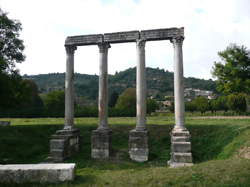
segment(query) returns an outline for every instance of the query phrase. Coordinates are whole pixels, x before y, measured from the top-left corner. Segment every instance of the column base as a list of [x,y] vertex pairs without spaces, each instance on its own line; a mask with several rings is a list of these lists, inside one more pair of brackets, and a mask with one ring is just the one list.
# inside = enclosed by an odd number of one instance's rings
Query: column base
[[129,134],[129,154],[131,159],[138,162],[143,162],[148,161],[148,156],[149,152],[148,145],[148,130],[138,131],[134,129],[135,130],[131,130]]
[[112,133],[111,129],[98,129],[93,131],[92,130],[91,143],[91,157],[95,159],[107,159],[110,157],[111,151],[111,137]]
[[190,135],[189,131],[185,129],[173,129],[171,133],[171,157],[169,162],[168,160],[168,165],[173,168],[187,166],[191,166],[193,165],[192,160],[191,146]]
[[61,162],[68,158],[69,158],[74,154],[78,152],[79,152],[80,142],[80,130],[75,128],[73,129],[66,129],[55,131],[57,132],[53,135],[52,136],[50,142],[50,154],[48,158],[48,161],[53,162]]

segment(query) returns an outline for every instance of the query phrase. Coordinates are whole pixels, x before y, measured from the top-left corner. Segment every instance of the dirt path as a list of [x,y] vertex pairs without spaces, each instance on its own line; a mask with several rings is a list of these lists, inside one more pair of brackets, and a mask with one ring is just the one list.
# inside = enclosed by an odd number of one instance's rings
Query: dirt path
[[250,119],[250,116],[200,116],[198,117],[189,117],[192,119]]

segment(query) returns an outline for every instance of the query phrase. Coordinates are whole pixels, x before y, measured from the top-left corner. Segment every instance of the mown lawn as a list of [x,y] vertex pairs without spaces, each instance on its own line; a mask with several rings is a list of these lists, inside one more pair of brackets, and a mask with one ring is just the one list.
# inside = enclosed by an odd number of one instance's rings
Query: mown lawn
[[[81,137],[82,144],[80,152],[71,159],[65,162],[73,162],[77,164],[77,176],[75,182],[54,185],[42,184],[24,184],[21,186],[250,186],[250,160],[249,156],[250,140],[250,119],[196,119],[186,118],[186,124],[192,135],[192,152],[195,165],[191,167],[186,167],[175,169],[168,168],[167,163],[170,157],[170,138],[169,134],[173,126],[174,122],[172,117],[148,117],[148,129],[150,133],[149,142],[150,150],[149,161],[145,163],[137,163],[130,160],[128,154],[128,136],[129,130],[133,129],[135,125],[135,118],[109,118],[109,122],[113,131],[112,140],[113,151],[112,158],[106,161],[97,161],[90,158],[90,141],[91,131],[97,128],[97,118],[75,118],[76,127],[81,130]],[[42,118],[40,119],[9,119],[13,125],[9,127],[0,127],[0,164],[27,163],[36,163],[43,162],[48,155],[49,149],[49,140],[51,135],[58,129],[63,128],[63,118]],[[16,186],[15,184],[11,185],[7,186]]]

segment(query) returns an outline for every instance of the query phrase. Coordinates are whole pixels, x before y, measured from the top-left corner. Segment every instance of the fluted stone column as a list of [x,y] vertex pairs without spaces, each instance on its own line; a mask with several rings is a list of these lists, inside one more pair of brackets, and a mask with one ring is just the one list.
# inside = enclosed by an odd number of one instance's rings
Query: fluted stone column
[[174,87],[175,109],[175,125],[171,133],[171,158],[169,162],[170,167],[175,167],[188,166],[192,165],[191,143],[190,139],[190,135],[189,131],[185,128],[184,119],[184,89],[183,66],[183,59],[182,46],[184,38],[185,37],[178,37],[174,38],[170,41],[173,43],[174,51]]
[[136,44],[137,56],[137,65],[136,86],[136,108],[137,114],[136,112],[137,119],[136,124],[136,128],[130,131],[129,138],[129,151],[130,157],[131,159],[139,162],[143,162],[148,160],[148,132],[146,129],[146,94],[147,96],[146,89],[146,78],[145,57],[145,41],[143,40],[137,40]]
[[98,45],[99,49],[99,95],[98,102],[99,118],[99,122],[97,130],[93,130],[91,139],[92,147],[92,153],[91,151],[92,158],[99,159],[104,159],[109,158],[111,149],[111,136],[112,132],[108,125],[108,119],[107,121],[108,115],[108,63],[108,49],[110,48],[110,44],[108,43],[102,43]]
[[79,129],[75,128],[74,127],[74,72],[74,53],[76,49],[76,46],[70,45],[69,46],[65,46],[66,50],[66,64],[65,87],[65,122],[64,129],[60,130],[58,130],[53,136],[52,134],[52,138],[50,141],[50,155],[48,159],[51,161],[56,162],[60,162],[68,158],[69,158],[75,153],[79,151],[79,146],[80,133]]

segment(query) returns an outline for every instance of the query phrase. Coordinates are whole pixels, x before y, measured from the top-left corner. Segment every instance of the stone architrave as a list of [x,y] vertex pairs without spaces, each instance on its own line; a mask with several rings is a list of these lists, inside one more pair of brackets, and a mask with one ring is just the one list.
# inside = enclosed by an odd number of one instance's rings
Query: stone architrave
[[189,131],[185,128],[184,119],[184,89],[183,66],[183,61],[182,46],[184,38],[185,37],[174,37],[176,38],[172,38],[171,42],[173,43],[174,49],[174,87],[175,109],[175,125],[171,133],[171,158],[169,162],[170,167],[173,167],[188,166],[192,165],[192,159],[191,146],[190,135]]
[[50,155],[48,159],[50,161],[56,162],[60,162],[70,157],[75,153],[79,151],[80,133],[79,129],[74,128],[74,84],[73,86],[74,78],[74,51],[76,50],[76,46],[65,46],[66,50],[67,57],[66,64],[65,88],[65,122],[64,129],[60,130],[58,130],[53,136],[52,134],[52,138],[50,141]]
[[137,119],[136,128],[130,131],[129,136],[129,154],[131,159],[135,161],[142,162],[147,161],[148,159],[148,132],[146,128],[146,78],[145,57],[145,40],[137,40],[136,46],[137,52],[137,66],[136,87],[136,107],[137,115],[136,113]]
[[107,121],[108,111],[108,59],[108,49],[110,48],[110,44],[105,42],[98,45],[100,55],[99,64],[100,75],[99,76],[99,100],[98,98],[99,122],[98,127],[96,130],[92,131],[91,144],[92,149],[91,150],[91,154],[92,158],[99,159],[105,159],[109,158],[111,150],[111,136],[112,132],[108,125],[108,119]]

